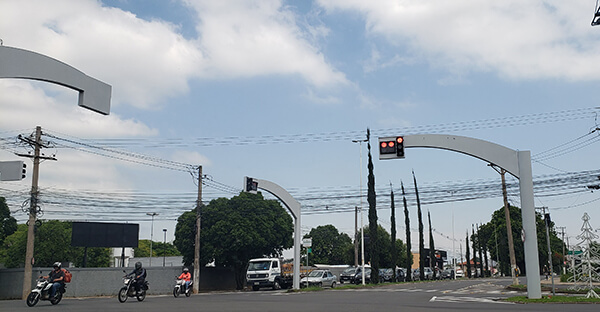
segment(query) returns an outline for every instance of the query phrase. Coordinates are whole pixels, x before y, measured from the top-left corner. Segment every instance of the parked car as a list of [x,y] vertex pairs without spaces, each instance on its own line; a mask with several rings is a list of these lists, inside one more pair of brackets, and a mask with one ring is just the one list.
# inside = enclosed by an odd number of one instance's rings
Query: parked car
[[459,268],[456,268],[455,273],[456,278],[461,278],[465,276],[463,270]]
[[393,269],[389,268],[381,268],[383,269],[379,269],[379,279],[380,283],[387,282],[392,282],[393,276]]
[[[354,280],[354,284],[361,284],[362,282],[362,271],[360,267],[359,267],[356,274],[355,275]],[[369,267],[365,267],[365,283],[370,283],[371,273],[371,268]]]
[[397,268],[396,271],[396,282],[402,282],[406,281],[406,276],[407,276],[405,268]]
[[332,274],[330,270],[324,270],[321,269],[317,270],[310,271],[307,276],[302,278],[299,286],[304,287],[308,284],[308,286],[316,286],[320,287],[327,286],[333,288],[336,286],[337,278],[336,276]]
[[356,275],[357,271],[360,268],[356,267],[352,267],[352,268],[345,269],[340,275],[339,280],[340,284],[346,283],[354,283],[354,276]]
[[441,272],[441,279],[452,279],[454,274],[453,270],[451,269],[446,269]]
[[[424,267],[424,280],[432,280],[434,276],[434,274],[433,270],[429,267]],[[420,271],[418,268],[413,271],[413,275],[412,276],[414,281],[416,281],[420,280]]]

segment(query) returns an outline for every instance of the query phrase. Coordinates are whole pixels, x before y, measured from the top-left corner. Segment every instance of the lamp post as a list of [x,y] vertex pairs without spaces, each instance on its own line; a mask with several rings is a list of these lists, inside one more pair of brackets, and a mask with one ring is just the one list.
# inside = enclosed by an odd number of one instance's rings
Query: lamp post
[[166,237],[167,229],[163,229],[164,234],[164,238],[163,255],[163,268],[165,265],[166,249]]
[[368,138],[363,140],[352,140],[353,143],[359,143],[360,153],[360,184],[359,188],[360,204],[359,212],[360,210],[361,233],[361,263],[362,281],[362,285],[365,285],[365,276],[364,245],[364,236],[363,223],[362,200],[363,196],[362,195],[362,143],[368,141]]
[[150,255],[149,266],[151,267],[152,260],[153,244],[153,225],[154,217],[159,214],[157,213],[154,212],[150,213],[145,213],[148,215],[152,217],[151,226],[151,234],[150,251]]

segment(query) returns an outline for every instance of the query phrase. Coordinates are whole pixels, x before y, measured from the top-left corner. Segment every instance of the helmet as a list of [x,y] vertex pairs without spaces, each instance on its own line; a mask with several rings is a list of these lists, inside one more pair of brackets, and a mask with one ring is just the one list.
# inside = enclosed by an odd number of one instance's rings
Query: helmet
[[61,263],[60,262],[56,262],[53,264],[53,268],[59,268],[60,270],[61,266]]
[[140,262],[136,262],[135,265],[135,269],[139,269],[142,268],[142,263]]
[[186,267],[184,267],[183,272],[187,273],[188,271],[189,273],[189,269]]

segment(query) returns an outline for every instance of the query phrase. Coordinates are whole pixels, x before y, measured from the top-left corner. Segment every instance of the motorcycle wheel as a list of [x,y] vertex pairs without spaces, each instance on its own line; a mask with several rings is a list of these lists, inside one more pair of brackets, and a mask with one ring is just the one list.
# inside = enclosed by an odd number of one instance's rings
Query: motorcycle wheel
[[140,301],[140,302],[144,300],[146,296],[146,290],[143,290],[136,296],[138,301]]
[[177,298],[179,296],[179,292],[178,288],[174,288],[173,293],[174,297]]
[[126,287],[122,287],[119,292],[118,297],[119,302],[123,303],[127,301],[128,296],[127,292],[127,288]]
[[187,289],[187,291],[185,293],[186,297],[190,297],[192,290],[191,289]]
[[26,302],[29,307],[33,307],[34,306],[38,303],[40,298],[40,294],[36,292],[31,292],[28,296]]
[[62,297],[62,293],[59,291],[58,290],[58,294],[52,299],[50,301],[52,305],[56,305],[57,304],[61,301]]

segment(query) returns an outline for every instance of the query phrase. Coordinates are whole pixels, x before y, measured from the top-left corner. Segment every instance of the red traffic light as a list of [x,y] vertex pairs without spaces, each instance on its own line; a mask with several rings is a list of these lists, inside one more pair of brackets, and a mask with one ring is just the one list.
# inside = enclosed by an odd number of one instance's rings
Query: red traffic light
[[398,144],[402,144],[403,142],[403,137],[397,137],[396,141],[397,141]]

